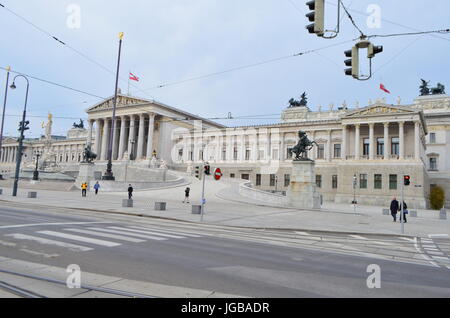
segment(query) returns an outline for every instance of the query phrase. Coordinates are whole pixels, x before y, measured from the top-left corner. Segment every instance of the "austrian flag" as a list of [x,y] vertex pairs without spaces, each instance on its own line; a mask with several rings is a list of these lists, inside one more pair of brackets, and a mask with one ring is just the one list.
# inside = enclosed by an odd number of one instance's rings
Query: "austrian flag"
[[129,75],[129,79],[134,81],[139,82],[139,77],[135,76],[134,74],[130,72]]
[[390,94],[390,91],[386,89],[386,87],[382,84],[380,84],[380,89],[384,91],[385,92]]

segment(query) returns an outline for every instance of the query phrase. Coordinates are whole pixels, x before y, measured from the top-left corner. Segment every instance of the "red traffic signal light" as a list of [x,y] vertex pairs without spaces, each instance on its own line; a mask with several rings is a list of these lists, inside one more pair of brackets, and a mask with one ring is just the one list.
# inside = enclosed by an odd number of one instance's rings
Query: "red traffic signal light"
[[404,185],[408,186],[409,184],[410,186],[410,177],[409,175],[405,175],[404,178]]

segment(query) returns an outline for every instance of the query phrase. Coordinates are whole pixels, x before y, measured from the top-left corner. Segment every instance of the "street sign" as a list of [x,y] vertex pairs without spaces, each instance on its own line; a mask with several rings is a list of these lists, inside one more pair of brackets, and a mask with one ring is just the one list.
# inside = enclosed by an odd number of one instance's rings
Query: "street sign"
[[218,180],[216,181],[220,180],[223,175],[220,168],[217,168],[214,173],[214,176],[215,180]]

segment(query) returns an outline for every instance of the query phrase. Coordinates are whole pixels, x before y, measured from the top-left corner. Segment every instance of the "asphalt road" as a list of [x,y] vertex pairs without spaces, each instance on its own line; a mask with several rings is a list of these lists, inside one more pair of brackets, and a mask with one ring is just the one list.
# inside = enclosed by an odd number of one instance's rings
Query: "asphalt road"
[[[75,213],[71,210],[60,209],[44,210],[29,206],[9,206],[2,201],[0,209],[0,256],[66,268],[70,264],[78,264],[83,271],[129,279],[219,292],[250,297],[450,297],[450,272],[445,260],[450,254],[450,240],[446,238],[434,238],[419,242],[426,245],[427,252],[440,253],[442,263],[427,262],[424,257],[419,263],[381,259],[374,256],[393,246],[399,246],[398,254],[404,253],[406,258],[414,252],[414,243],[397,238],[353,237],[335,235],[317,240],[317,245],[307,242],[314,239],[314,234],[248,230],[198,225],[180,222],[94,213]],[[367,269],[370,264],[377,264],[381,270],[381,288],[369,289],[366,282],[369,275]],[[338,253],[348,245],[359,246],[359,251],[368,252],[361,256]],[[325,244],[337,246],[335,251],[324,249]]]

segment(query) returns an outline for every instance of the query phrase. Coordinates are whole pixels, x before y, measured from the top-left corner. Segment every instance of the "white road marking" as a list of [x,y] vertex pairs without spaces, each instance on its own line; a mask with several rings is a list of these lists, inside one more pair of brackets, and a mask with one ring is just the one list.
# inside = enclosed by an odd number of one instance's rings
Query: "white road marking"
[[167,240],[167,238],[165,238],[153,236],[141,234],[115,230],[110,229],[96,228],[89,228],[89,229],[97,231],[107,232],[111,233],[127,235],[137,237],[143,238],[147,239],[160,241]]
[[357,235],[349,235],[350,237],[358,239],[367,240],[367,238]]
[[403,237],[399,237],[399,239],[405,240],[411,242],[415,242],[415,239],[407,238]]
[[134,232],[137,233],[147,234],[160,236],[164,237],[180,239],[182,238],[186,238],[186,237],[169,234],[159,233],[154,232],[150,231],[146,231],[140,230],[132,229],[117,227],[108,227],[108,228],[117,230]]
[[4,236],[7,236],[12,237],[19,240],[26,240],[35,241],[42,244],[49,245],[53,245],[70,249],[70,250],[85,251],[89,251],[94,249],[92,248],[78,245],[57,241],[48,239],[34,236],[17,233],[15,234],[9,234]]
[[114,234],[102,233],[95,231],[86,230],[78,229],[64,229],[67,231],[81,233],[90,235],[103,237],[115,239],[132,242],[136,243],[145,242],[145,240],[119,235]]
[[435,255],[444,255],[444,253],[435,251],[428,251],[428,254]]
[[301,235],[305,235],[307,236],[312,235],[306,232],[296,231],[295,233]]
[[24,227],[43,226],[50,226],[65,225],[69,226],[70,225],[78,225],[97,224],[114,224],[117,222],[66,222],[62,223],[40,223],[26,224],[16,225],[0,226],[0,229],[4,229],[19,228]]
[[424,254],[420,248],[418,246],[418,241],[416,236],[414,239],[414,246],[415,248],[424,259],[429,262],[432,266],[440,268],[441,267],[430,258]]
[[429,234],[428,237],[431,238],[436,238],[449,237],[449,235],[447,234]]
[[111,247],[119,246],[122,244],[113,242],[96,239],[81,236],[51,231],[39,231],[36,233],[52,236],[74,240],[93,244],[102,246]]
[[134,226],[129,226],[129,228],[132,228],[144,230],[148,230],[165,233],[173,234],[178,235],[176,234],[181,235],[189,237],[199,238],[202,237],[202,236],[194,234],[176,231],[172,231],[157,229],[151,229],[142,227]]

